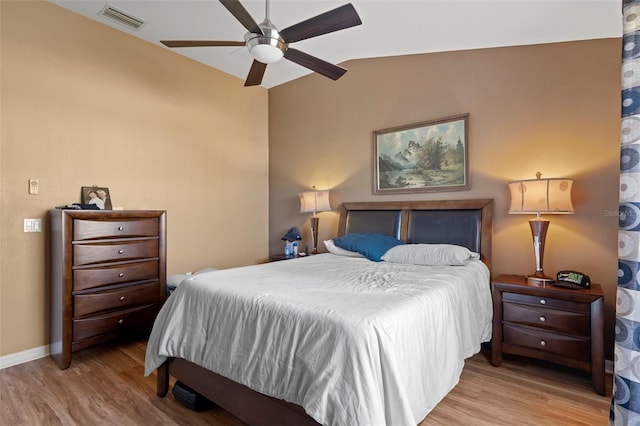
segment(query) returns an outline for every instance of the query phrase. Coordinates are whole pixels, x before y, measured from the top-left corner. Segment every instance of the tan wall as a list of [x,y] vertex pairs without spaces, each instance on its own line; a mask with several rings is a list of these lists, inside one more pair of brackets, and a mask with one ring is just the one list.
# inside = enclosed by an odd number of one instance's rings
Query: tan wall
[[[0,169],[1,175],[0,224],[0,356],[47,344],[45,249],[46,233],[23,233],[23,218],[44,218],[47,210],[57,205],[80,201],[80,187],[96,184],[109,187],[114,205],[132,209],[167,209],[168,233],[168,273],[184,272],[206,267],[228,267],[264,261],[267,257],[268,195],[268,92],[261,88],[244,89],[243,81],[45,2],[1,1],[1,124]],[[40,195],[27,195],[27,179],[40,179]]]
[[[509,199],[507,181],[533,178],[538,170],[546,177],[567,177],[575,180],[573,197],[576,213],[571,216],[551,216],[544,265],[548,275],[567,268],[585,271],[606,290],[606,322],[607,356],[611,360],[617,277],[617,216],[619,153],[620,68],[620,39],[603,40],[443,53],[351,61],[344,65],[350,71],[340,80],[333,82],[317,75],[308,76],[269,91],[270,185],[270,250],[274,253],[283,251],[281,237],[290,226],[300,226],[308,242],[310,215],[298,213],[297,193],[314,185],[321,189],[331,188],[331,203],[335,207],[344,201],[366,201],[479,198],[494,198],[493,274],[509,273],[526,274],[535,270],[528,216],[507,215]],[[372,131],[455,115],[470,113],[470,191],[386,196],[372,195]],[[334,237],[337,231],[337,212],[320,213],[320,240]]]

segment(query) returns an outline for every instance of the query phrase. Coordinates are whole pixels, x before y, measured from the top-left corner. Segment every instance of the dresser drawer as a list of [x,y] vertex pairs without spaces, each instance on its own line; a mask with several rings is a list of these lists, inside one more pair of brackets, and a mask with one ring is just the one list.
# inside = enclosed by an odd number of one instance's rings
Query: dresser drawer
[[540,296],[535,296],[505,292],[501,295],[504,302],[511,302],[551,308],[558,308],[568,310],[575,312],[590,313],[590,304],[575,302],[571,301]]
[[73,295],[73,316],[76,318],[92,314],[103,311],[107,311],[115,309],[119,309],[136,305],[143,305],[153,303],[159,303],[160,299],[159,282],[137,285],[121,288],[115,290],[103,291],[89,294]]
[[541,330],[504,324],[503,333],[504,344],[509,345],[515,345],[538,350],[572,358],[576,360],[589,361],[591,352],[591,343],[590,339],[579,338],[543,331]]
[[112,312],[102,315],[98,315],[81,319],[73,319],[73,340],[76,341],[103,334],[113,332],[121,332],[123,333],[151,328],[154,320],[159,308],[157,304],[153,304],[135,308]]
[[509,303],[504,302],[503,305],[503,321],[508,322],[526,325],[588,337],[590,334],[590,318],[589,314],[550,309],[534,306]]
[[134,220],[113,221],[74,219],[73,238],[75,241],[105,238],[145,237],[158,236],[159,226],[159,222],[157,218],[141,218]]
[[111,267],[77,269],[73,271],[73,289],[76,291],[99,287],[112,284],[119,284],[128,282],[145,280],[150,279],[157,279],[159,276],[159,266],[158,261],[146,261]]
[[139,241],[122,243],[84,244],[78,244],[74,245],[73,252],[74,258],[73,262],[75,266],[114,261],[129,260],[158,257],[159,253],[159,243],[157,239]]

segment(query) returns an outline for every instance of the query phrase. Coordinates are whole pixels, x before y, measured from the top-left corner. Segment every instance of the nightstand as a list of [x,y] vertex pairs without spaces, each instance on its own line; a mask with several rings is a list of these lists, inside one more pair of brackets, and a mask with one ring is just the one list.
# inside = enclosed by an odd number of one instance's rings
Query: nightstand
[[591,373],[593,385],[598,394],[605,396],[604,348],[604,296],[600,284],[592,284],[590,289],[578,290],[556,287],[550,284],[529,284],[524,276],[512,275],[500,275],[492,280],[493,312],[492,364],[496,367],[500,365],[504,354],[512,354],[534,358],[559,364]]
[[283,253],[279,254],[274,254],[269,256],[269,260],[270,262],[294,259],[303,257],[307,257],[309,255],[300,255],[296,256],[292,255],[286,255]]

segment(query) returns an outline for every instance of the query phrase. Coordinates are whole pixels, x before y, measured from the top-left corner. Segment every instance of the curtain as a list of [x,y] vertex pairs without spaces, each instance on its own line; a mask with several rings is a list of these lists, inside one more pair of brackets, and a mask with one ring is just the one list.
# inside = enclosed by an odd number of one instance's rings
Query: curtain
[[620,173],[619,240],[618,256],[619,262],[615,330],[615,360],[613,393],[610,414],[610,424],[615,426],[630,425],[640,425],[640,237],[640,0],[623,0],[622,86],[622,100]]

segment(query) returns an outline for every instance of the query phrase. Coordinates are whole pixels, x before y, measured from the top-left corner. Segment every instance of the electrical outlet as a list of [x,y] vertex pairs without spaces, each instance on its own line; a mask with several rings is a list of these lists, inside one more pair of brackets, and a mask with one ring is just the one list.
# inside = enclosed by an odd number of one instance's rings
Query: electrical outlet
[[39,180],[33,179],[31,179],[28,181],[29,185],[28,193],[31,195],[37,195],[39,191]]

